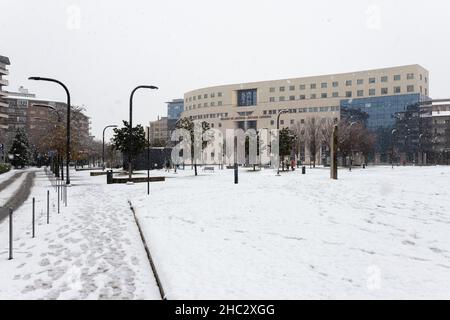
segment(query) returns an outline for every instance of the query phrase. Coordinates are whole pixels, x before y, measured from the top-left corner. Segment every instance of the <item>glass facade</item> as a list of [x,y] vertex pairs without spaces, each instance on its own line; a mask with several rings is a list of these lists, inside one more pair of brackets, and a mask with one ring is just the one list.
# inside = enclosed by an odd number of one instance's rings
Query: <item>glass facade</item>
[[389,128],[394,126],[395,122],[394,113],[405,111],[407,106],[417,103],[423,99],[420,94],[407,94],[405,95],[400,95],[380,97],[353,99],[341,100],[340,105],[342,109],[346,108],[358,110],[364,112],[368,115],[367,126],[370,130],[374,131],[380,128]]
[[176,120],[180,119],[181,115],[181,114],[184,110],[184,104],[183,100],[177,100],[179,101],[168,102],[167,111],[169,121],[170,120]]
[[257,104],[257,90],[255,89],[251,89],[247,90],[239,90],[238,93],[238,98],[237,105],[240,106],[256,106]]

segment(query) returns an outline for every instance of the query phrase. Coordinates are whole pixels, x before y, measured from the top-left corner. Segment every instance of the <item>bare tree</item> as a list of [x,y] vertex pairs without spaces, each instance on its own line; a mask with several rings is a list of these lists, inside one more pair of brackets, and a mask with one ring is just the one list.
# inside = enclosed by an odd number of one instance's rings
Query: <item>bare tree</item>
[[316,117],[312,117],[307,119],[305,128],[306,144],[309,152],[310,158],[310,165],[315,168],[316,164],[316,159],[318,155],[321,145],[321,140],[322,135],[320,118]]

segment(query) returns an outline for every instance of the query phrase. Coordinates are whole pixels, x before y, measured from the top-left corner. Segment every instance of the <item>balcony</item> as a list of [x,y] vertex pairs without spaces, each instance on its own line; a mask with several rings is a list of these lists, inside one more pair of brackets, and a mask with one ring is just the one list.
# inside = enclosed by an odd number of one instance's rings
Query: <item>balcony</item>
[[5,79],[0,78],[0,86],[7,86],[9,85],[9,81]]

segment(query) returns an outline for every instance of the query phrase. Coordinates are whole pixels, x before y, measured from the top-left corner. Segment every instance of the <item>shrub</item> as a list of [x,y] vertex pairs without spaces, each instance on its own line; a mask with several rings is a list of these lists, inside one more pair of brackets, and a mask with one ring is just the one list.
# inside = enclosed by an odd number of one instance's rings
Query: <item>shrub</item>
[[12,167],[8,164],[0,164],[0,174],[2,174],[8,172],[11,168]]

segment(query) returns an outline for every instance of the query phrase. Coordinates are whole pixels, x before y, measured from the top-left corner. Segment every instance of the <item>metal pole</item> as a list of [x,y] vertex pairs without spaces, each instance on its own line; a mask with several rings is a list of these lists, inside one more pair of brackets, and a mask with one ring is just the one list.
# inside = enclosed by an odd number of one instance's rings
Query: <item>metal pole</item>
[[234,140],[234,173],[234,183],[237,184],[238,184],[238,170],[237,153],[237,137],[235,137]]
[[47,224],[49,224],[49,192],[47,189]]
[[58,199],[57,205],[58,211],[58,215],[60,212],[60,186],[59,184],[57,185]]
[[150,193],[150,127],[148,127],[147,140],[148,145],[147,148],[147,160],[148,164],[147,175],[147,190],[148,196]]
[[35,238],[35,199],[33,196],[32,203],[32,238]]
[[11,208],[9,208],[9,260],[12,260],[13,258],[13,209]]
[[131,161],[132,137],[132,127],[133,129],[132,120],[133,100],[134,95],[137,90],[142,88],[151,89],[158,89],[158,87],[154,86],[141,85],[132,90],[130,97],[129,106],[129,119],[130,135],[128,143],[129,143],[128,162],[130,163],[128,164],[129,170],[129,182],[132,182],[132,165]]

